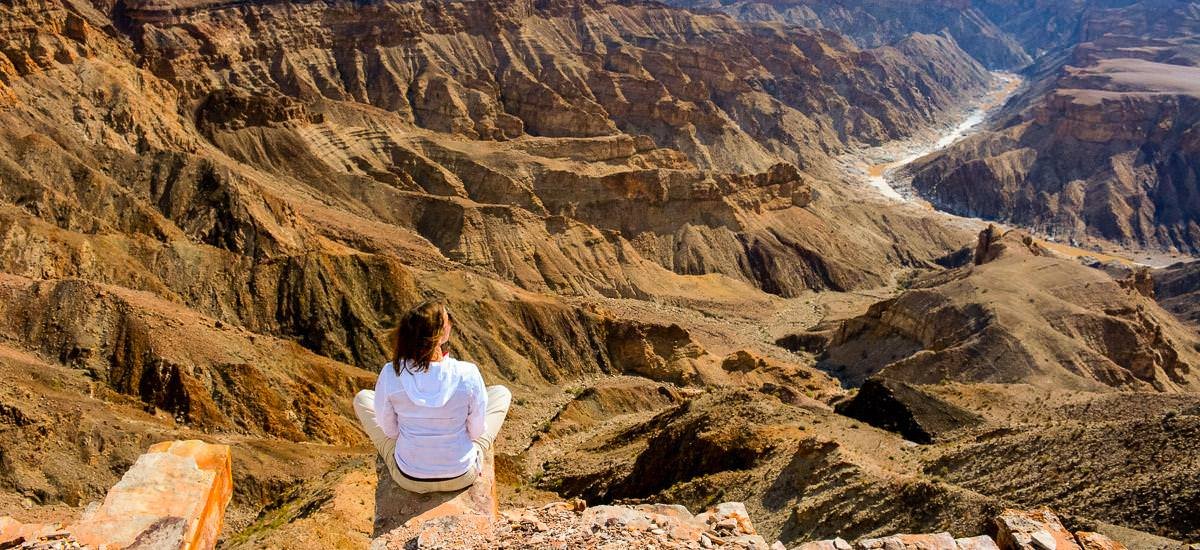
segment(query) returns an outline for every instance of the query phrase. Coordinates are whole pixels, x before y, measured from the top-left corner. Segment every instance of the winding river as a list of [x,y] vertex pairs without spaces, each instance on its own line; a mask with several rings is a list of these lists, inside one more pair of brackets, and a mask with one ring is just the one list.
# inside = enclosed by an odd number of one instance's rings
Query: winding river
[[[919,158],[946,148],[981,129],[984,122],[1021,88],[1023,80],[1013,73],[995,72],[995,85],[988,91],[978,96],[954,118],[956,122],[927,129],[908,139],[890,142],[880,146],[864,149],[842,158],[842,165],[854,179],[859,180],[886,200],[916,204],[945,216],[951,221],[977,230],[990,222],[1005,228],[1003,224],[975,218],[968,218],[938,210],[917,195],[903,169]],[[1069,257],[1081,258],[1086,257],[1105,262],[1114,261],[1126,264],[1160,267],[1191,258],[1183,255],[1154,252],[1137,252],[1114,248],[1104,252],[1076,247],[1050,239],[1039,238],[1038,242],[1047,248]]]
[[973,100],[970,107],[960,111],[957,124],[924,131],[910,139],[896,141],[862,151],[856,155],[858,172],[865,176],[865,181],[889,199],[904,201],[915,201],[920,200],[906,182],[900,181],[897,177],[903,167],[924,156],[946,148],[978,130],[993,112],[1004,104],[1020,87],[1022,80],[1016,74],[998,72],[994,74],[996,85]]

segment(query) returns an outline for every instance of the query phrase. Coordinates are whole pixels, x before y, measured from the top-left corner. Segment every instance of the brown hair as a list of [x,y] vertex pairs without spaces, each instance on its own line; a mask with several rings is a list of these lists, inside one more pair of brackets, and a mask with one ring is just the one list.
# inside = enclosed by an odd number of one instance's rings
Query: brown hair
[[439,342],[443,333],[444,319],[449,319],[449,312],[441,301],[431,300],[420,304],[404,314],[392,336],[394,347],[392,365],[398,376],[404,369],[417,374],[428,370],[431,356],[439,346]]

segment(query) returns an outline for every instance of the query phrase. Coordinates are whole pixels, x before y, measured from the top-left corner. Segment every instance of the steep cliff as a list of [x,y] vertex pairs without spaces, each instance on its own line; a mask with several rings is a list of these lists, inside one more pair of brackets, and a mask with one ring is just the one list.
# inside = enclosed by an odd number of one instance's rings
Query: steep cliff
[[864,47],[875,47],[896,43],[914,33],[947,34],[966,52],[990,69],[1018,69],[1030,63],[1031,58],[1023,43],[1001,28],[995,21],[1004,21],[1010,14],[993,14],[1005,19],[992,19],[981,8],[991,7],[983,2],[964,2],[948,0],[929,2],[906,1],[854,0],[670,0],[669,4],[699,9],[719,10],[745,21],[775,21],[803,27],[831,29],[845,35]]
[[1010,222],[1076,242],[1106,241],[1128,246],[1195,252],[1198,241],[1196,183],[1200,168],[1200,86],[1200,50],[1196,38],[1200,33],[1200,9],[1189,3],[1141,2],[1124,8],[1086,11],[1077,42],[1042,59],[1030,88],[986,131],[913,165],[913,186],[934,204],[957,213]]

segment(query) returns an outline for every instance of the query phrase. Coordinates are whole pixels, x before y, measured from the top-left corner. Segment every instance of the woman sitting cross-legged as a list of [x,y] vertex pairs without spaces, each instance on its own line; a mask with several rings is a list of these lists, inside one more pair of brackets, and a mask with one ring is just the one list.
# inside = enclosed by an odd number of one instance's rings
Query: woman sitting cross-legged
[[444,304],[431,301],[415,307],[403,317],[396,332],[393,359],[383,367],[374,390],[362,390],[354,398],[354,407],[362,427],[389,468],[391,476],[401,488],[418,493],[457,491],[470,486],[481,472],[484,455],[491,450],[509,408],[511,395],[508,389],[499,385],[486,387],[476,365],[452,358],[443,349],[451,332],[451,318]]

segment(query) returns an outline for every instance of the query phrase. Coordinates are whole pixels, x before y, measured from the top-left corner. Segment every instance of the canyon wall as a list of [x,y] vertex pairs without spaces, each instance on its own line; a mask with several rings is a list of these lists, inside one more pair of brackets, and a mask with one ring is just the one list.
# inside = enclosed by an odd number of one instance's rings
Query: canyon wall
[[1046,55],[1035,69],[1029,89],[1012,102],[992,128],[913,165],[913,186],[933,203],[952,212],[1005,221],[1074,242],[1096,241],[1193,253],[1197,242],[1197,179],[1200,162],[1200,142],[1196,141],[1200,108],[1200,51],[1196,44],[1200,12],[1195,4],[1146,2],[1121,8],[1088,10],[1081,21],[1080,41]]

